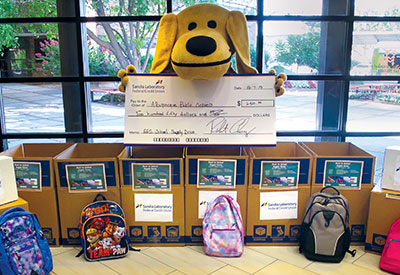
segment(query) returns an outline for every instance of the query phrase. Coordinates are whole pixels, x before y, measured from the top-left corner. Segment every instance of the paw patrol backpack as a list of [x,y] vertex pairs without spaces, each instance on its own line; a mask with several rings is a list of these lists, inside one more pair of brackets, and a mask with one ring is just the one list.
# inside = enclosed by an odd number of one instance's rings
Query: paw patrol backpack
[[400,219],[398,219],[391,225],[381,257],[379,264],[379,267],[383,270],[396,274],[400,274]]
[[221,195],[215,199],[211,205],[206,210],[203,221],[203,240],[205,253],[210,256],[227,257],[238,257],[242,255],[244,250],[244,238],[243,223],[240,211],[240,206],[233,198],[227,195]]
[[[347,199],[334,187],[325,187],[318,193],[313,194],[309,200],[306,209],[303,222],[301,228],[299,239],[299,251],[305,255],[307,259],[314,261],[331,262],[341,262],[347,251],[355,257],[355,250],[349,252],[350,242],[349,217],[349,207]],[[328,189],[332,189],[335,193],[324,193]]]
[[52,271],[53,267],[52,257],[48,243],[37,219],[35,215],[19,207],[15,207],[4,212],[0,217],[0,274],[7,275],[47,275]]
[[[127,236],[126,222],[122,208],[115,202],[106,200],[106,199],[102,194],[98,194],[93,202],[83,208],[80,219],[80,223],[78,227],[81,232],[81,239],[82,251],[76,256],[78,257],[83,253],[87,261],[96,261],[124,257],[130,249]],[[102,200],[98,201],[101,197]]]

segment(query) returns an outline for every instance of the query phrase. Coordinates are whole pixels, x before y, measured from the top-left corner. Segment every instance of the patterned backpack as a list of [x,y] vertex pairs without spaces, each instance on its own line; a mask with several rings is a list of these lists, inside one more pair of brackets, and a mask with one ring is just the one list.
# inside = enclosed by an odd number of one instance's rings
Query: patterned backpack
[[203,221],[203,242],[206,255],[224,257],[238,257],[242,255],[244,250],[244,238],[243,223],[240,211],[240,206],[233,198],[227,195],[221,195],[214,200],[212,204],[210,204],[205,213]]
[[[81,239],[82,251],[76,256],[78,257],[83,253],[87,261],[97,261],[107,259],[118,258],[126,256],[130,247],[128,242],[126,224],[123,211],[119,204],[115,202],[106,200],[106,199],[102,194],[98,194],[93,202],[82,209],[79,227],[81,234]],[[103,200],[98,201],[99,197]]]
[[386,241],[380,260],[379,265],[381,269],[396,274],[400,274],[400,219],[397,219],[391,226]]
[[35,215],[19,207],[14,207],[4,212],[0,217],[0,274],[9,275],[47,275],[52,271],[53,267],[52,258],[49,246],[38,221]]

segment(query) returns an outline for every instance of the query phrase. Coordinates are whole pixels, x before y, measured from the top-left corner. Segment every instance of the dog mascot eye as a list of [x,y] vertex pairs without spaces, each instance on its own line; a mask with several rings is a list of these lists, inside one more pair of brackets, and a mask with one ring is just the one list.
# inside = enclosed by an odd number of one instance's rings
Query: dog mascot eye
[[208,21],[208,24],[207,24],[209,28],[214,28],[212,29],[216,28],[217,24],[216,21],[212,20]]
[[198,25],[194,22],[192,22],[188,25],[188,29],[189,31],[195,29],[197,26]]

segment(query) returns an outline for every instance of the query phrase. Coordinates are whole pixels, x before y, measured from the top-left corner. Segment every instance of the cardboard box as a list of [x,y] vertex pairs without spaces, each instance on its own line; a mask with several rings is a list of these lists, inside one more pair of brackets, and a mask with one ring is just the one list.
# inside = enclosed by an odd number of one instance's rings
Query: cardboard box
[[[248,158],[239,147],[190,147],[186,149],[185,186],[185,243],[191,245],[203,245],[202,230],[202,218],[208,203],[210,203],[219,195],[224,193],[230,195],[235,198],[240,206],[244,226],[246,225],[247,215],[247,191],[248,169]],[[222,181],[217,177],[223,177]]]
[[17,200],[6,204],[0,205],[0,215],[5,212],[5,211],[14,207],[20,207],[27,211],[29,211],[29,207],[28,202],[21,198],[18,198]]
[[385,243],[387,235],[391,226],[396,220],[400,218],[400,213],[396,210],[400,209],[400,192],[393,191],[381,190],[379,186],[376,186],[371,193],[366,237],[365,248],[366,251],[378,253],[380,254],[383,250]]
[[122,206],[125,212],[127,223],[129,227],[129,241],[135,246],[184,246],[184,186],[183,181],[184,177],[183,160],[184,153],[182,147],[126,147],[119,157],[121,184],[121,194]]
[[97,143],[93,144],[85,143],[79,143],[70,147],[55,157],[57,189],[59,205],[61,232],[63,245],[80,245],[80,233],[77,227],[79,222],[82,209],[88,204],[92,202],[97,194],[101,193],[109,200],[114,201],[120,204],[120,190],[117,158],[124,148],[124,145],[119,143]]
[[351,189],[353,190],[365,188],[369,189],[373,186],[375,159],[375,157],[354,145],[347,142],[302,142],[298,143],[307,150],[314,156],[314,160],[312,181],[312,185],[321,188],[325,186],[333,186],[342,189]]
[[400,146],[390,146],[386,148],[385,153],[383,169],[383,173],[381,183],[383,189],[400,191]]
[[61,236],[59,226],[59,219],[57,201],[57,196],[54,172],[54,167],[53,158],[60,153],[72,145],[72,143],[41,143],[39,144],[22,144],[1,153],[10,156],[14,159],[14,167],[17,180],[22,181],[22,178],[30,177],[31,182],[38,183],[29,185],[17,182],[19,196],[27,201],[31,212],[36,214],[50,246],[59,246]]
[[[294,245],[298,243],[297,237],[303,218],[306,205],[310,196],[310,187],[312,167],[312,157],[306,150],[297,144],[292,142],[278,142],[276,147],[253,147],[247,149],[250,159],[249,185],[248,188],[248,213],[246,235],[246,243],[253,245]],[[282,205],[283,209],[279,209]],[[274,204],[278,206],[273,207]]]
[[314,157],[311,194],[317,193],[325,186],[333,186],[340,190],[341,194],[348,199],[350,209],[349,220],[352,244],[363,244],[365,240],[366,227],[368,215],[370,192],[373,187],[375,157],[354,145],[346,142],[323,142],[317,143],[307,142],[303,142],[299,144],[307,149]]
[[17,200],[18,199],[18,195],[16,186],[15,181],[15,175],[13,167],[13,160],[11,157],[5,156],[0,156],[0,205],[6,204]]

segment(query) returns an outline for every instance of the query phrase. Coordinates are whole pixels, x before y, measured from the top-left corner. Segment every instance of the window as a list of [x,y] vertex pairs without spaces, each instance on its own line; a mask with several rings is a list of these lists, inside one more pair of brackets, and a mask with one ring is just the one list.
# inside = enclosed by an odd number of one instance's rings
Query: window
[[250,46],[251,62],[261,72],[266,73],[271,69],[288,74],[288,80],[285,84],[286,94],[277,99],[277,122],[278,140],[351,141],[378,157],[377,168],[382,166],[382,154],[385,147],[400,142],[400,35],[400,2],[389,0],[374,1],[352,0],[228,0],[187,0],[141,1],[41,0],[31,4],[20,1],[0,1],[0,135],[1,149],[25,142],[75,142],[122,141],[124,125],[124,95],[117,91],[119,80],[116,76],[118,70],[132,64],[141,72],[149,72],[155,49],[158,22],[163,15],[169,12],[177,13],[186,7],[198,3],[215,3],[228,9],[242,11],[247,17]]

